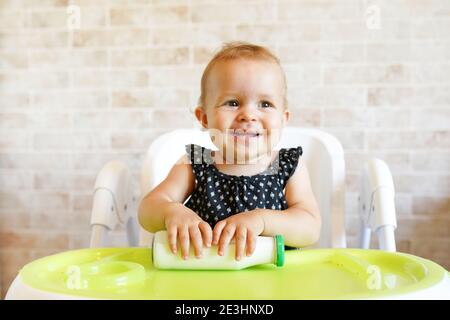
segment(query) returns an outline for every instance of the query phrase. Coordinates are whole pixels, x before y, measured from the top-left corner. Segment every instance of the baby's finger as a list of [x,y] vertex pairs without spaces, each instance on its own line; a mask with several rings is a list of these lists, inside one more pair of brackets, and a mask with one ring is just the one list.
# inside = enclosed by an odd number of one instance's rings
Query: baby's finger
[[251,256],[253,253],[256,247],[256,243],[257,239],[254,235],[250,230],[248,230],[247,235],[247,245],[246,252],[247,256]]
[[244,249],[246,245],[247,229],[244,227],[238,227],[236,230],[234,238],[235,240],[235,247],[236,245],[235,256],[236,260],[240,261],[242,257],[244,252]]
[[189,244],[190,246],[189,239],[189,233],[187,227],[180,227],[179,231],[178,229],[180,243],[181,247],[182,255],[183,259],[187,260],[189,255]]
[[168,237],[169,245],[173,253],[176,254],[177,252],[177,227],[175,226],[170,226],[167,231],[168,231]]
[[211,227],[207,222],[203,221],[199,224],[199,228],[202,234],[202,236],[205,246],[209,247],[211,246],[212,238],[212,231]]
[[225,251],[225,250],[233,237],[235,233],[235,226],[233,225],[227,225],[226,227],[221,234],[221,236],[219,242],[219,248],[218,253],[219,255],[223,255]]
[[189,228],[189,236],[190,234],[191,243],[193,244],[195,255],[198,258],[200,258],[202,254],[202,237],[200,231],[197,226],[192,226],[190,227]]
[[213,232],[213,245],[217,245],[219,243],[219,239],[220,239],[223,228],[226,226],[226,222],[224,220],[220,220],[215,226]]

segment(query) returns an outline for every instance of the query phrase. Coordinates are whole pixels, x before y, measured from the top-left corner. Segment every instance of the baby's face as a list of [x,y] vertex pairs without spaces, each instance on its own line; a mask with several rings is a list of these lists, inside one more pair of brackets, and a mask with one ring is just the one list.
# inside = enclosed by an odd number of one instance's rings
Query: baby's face
[[289,117],[289,113],[286,109],[285,102],[285,84],[281,68],[275,62],[239,59],[228,61],[221,61],[214,66],[209,75],[206,87],[207,92],[205,106],[196,108],[196,115],[203,126],[209,129],[213,143],[222,151],[225,144],[229,156],[229,146],[233,146],[234,159],[244,154],[247,160],[256,159],[262,155],[270,153],[280,139],[281,131]]

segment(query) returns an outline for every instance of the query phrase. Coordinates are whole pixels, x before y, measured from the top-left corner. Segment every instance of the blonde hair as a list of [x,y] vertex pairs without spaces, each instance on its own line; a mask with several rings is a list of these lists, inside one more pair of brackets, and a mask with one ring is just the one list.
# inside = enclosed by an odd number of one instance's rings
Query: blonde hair
[[281,66],[279,59],[268,49],[262,46],[256,45],[246,42],[230,42],[223,45],[219,52],[217,52],[207,65],[203,73],[201,80],[201,94],[199,99],[199,103],[202,108],[206,105],[206,88],[208,77],[212,69],[218,62],[242,59],[258,60],[274,62],[279,66],[283,76],[284,82],[284,100],[285,108],[287,108],[287,100],[286,96],[287,92],[287,87],[285,74]]

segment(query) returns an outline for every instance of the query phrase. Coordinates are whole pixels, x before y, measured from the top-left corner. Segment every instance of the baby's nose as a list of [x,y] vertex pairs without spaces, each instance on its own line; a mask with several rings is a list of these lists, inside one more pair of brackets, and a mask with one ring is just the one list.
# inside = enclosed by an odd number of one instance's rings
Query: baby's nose
[[241,109],[239,114],[238,117],[238,121],[254,121],[257,119],[256,112],[253,108],[249,107],[245,107]]

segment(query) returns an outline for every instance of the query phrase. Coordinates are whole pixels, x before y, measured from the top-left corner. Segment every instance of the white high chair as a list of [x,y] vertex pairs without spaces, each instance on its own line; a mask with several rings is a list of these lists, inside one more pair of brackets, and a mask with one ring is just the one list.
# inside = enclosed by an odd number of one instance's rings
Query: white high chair
[[[118,161],[111,161],[102,168],[96,179],[91,220],[91,247],[101,247],[108,246],[108,232],[120,224],[126,226],[129,246],[149,246],[153,235],[138,227],[136,220],[137,210],[140,199],[161,182],[167,175],[173,165],[185,152],[185,144],[194,143],[217,151],[207,132],[196,129],[178,129],[160,136],[150,145],[142,168],[140,186],[140,196],[134,196],[130,172],[126,165]],[[309,170],[313,192],[318,202],[322,218],[322,227],[320,240],[314,247],[325,247],[342,248],[346,247],[346,239],[344,215],[345,211],[345,168],[343,148],[335,137],[321,130],[286,127],[277,148],[302,146],[303,150],[302,160]],[[361,223],[359,242],[359,247],[368,249],[372,230],[377,234],[380,250],[396,251],[394,232],[396,225],[396,219],[394,199],[394,186],[391,173],[387,165],[381,160],[374,158],[367,162],[362,169],[360,181],[359,208],[358,212]]]

